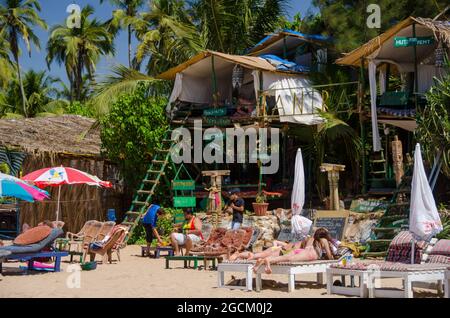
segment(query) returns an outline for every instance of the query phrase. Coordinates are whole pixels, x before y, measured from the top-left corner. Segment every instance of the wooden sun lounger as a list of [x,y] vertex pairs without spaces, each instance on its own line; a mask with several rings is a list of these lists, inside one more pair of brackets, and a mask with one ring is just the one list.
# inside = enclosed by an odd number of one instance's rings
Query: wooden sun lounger
[[[28,253],[18,254],[11,254],[4,257],[4,260],[13,260],[28,261],[28,270],[34,270],[34,261],[39,258],[54,257],[55,261],[54,272],[59,272],[60,270],[61,258],[69,255],[69,253],[64,251],[47,251],[43,252]],[[0,275],[2,272],[2,264],[0,261]]]
[[[249,291],[253,290],[253,273],[252,269],[255,263],[254,261],[225,261],[218,265],[218,287],[222,288],[239,289],[243,289]],[[272,274],[288,275],[288,292],[291,292],[295,290],[295,275],[302,274],[317,274],[317,284],[323,284],[323,274],[326,273],[327,268],[334,264],[341,262],[342,258],[334,260],[322,260],[307,262],[283,263],[275,264],[271,265],[272,270]],[[239,286],[225,285],[224,280],[225,272],[242,272],[246,274],[246,286]],[[256,275],[256,290],[260,291],[262,287],[262,275],[264,271],[263,265],[258,271]]]

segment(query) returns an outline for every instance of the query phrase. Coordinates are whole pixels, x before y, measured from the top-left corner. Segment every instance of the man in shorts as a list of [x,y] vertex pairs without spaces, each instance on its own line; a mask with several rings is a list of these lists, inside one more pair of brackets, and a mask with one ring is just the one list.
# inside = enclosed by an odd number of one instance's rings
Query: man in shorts
[[150,249],[152,242],[155,237],[161,246],[163,242],[157,230],[157,224],[158,216],[164,215],[164,211],[159,205],[151,204],[146,213],[142,217],[142,223],[146,233],[147,250],[147,254],[150,258]]
[[180,255],[180,247],[184,247],[186,250],[186,255],[188,255],[190,250],[194,244],[199,242],[203,239],[202,230],[202,221],[194,215],[192,209],[184,209],[185,222],[183,224],[175,225],[175,227],[182,231],[179,233],[175,232],[171,234],[172,248],[173,246],[174,250],[175,255]]

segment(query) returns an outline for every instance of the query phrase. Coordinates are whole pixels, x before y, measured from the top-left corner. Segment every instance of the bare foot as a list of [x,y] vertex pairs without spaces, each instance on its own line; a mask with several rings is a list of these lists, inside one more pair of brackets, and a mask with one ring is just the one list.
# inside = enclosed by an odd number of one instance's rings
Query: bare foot
[[239,254],[237,253],[232,254],[229,258],[228,257],[229,261],[234,261],[238,258]]
[[248,252],[248,255],[247,260],[253,260],[254,258],[254,254],[252,252]]
[[264,259],[260,259],[262,258],[258,259],[253,267],[253,272],[256,274],[259,268],[262,264],[264,261]]
[[272,274],[272,270],[270,266],[270,261],[267,259],[264,260],[265,264],[265,273],[268,274]]

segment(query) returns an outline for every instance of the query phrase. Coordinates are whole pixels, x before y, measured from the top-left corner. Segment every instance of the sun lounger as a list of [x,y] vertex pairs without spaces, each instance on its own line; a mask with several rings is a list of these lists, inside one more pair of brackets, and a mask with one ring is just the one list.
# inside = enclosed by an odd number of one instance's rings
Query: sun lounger
[[4,251],[10,254],[3,257],[0,261],[0,274],[2,270],[1,262],[5,260],[15,260],[28,261],[28,269],[34,269],[34,260],[39,258],[54,257],[55,259],[55,265],[54,270],[55,272],[60,271],[60,266],[61,258],[69,255],[68,252],[64,252],[56,250],[44,251],[45,248],[51,246],[56,239],[63,234],[63,230],[59,228],[54,228],[46,238],[39,242],[34,244],[26,245],[12,245],[0,248],[0,251]]
[[[436,285],[439,292],[442,288],[442,284],[444,280],[445,268],[448,267],[448,263],[440,263],[434,261],[441,259],[439,255],[431,255],[437,240],[433,239],[423,251],[421,259],[421,264],[412,264],[388,261],[369,261],[353,264],[349,264],[345,266],[337,264],[327,269],[327,290],[329,294],[339,294],[366,297],[402,297],[413,298],[413,286],[429,288]],[[397,278],[402,279],[405,288],[401,291],[384,288],[379,287],[376,283],[380,280],[386,278]],[[392,246],[396,240],[395,237],[389,248],[388,255],[394,255],[390,252],[398,247]],[[335,276],[341,277],[339,285],[333,280]],[[346,285],[346,277],[350,277],[350,285]],[[355,277],[359,282],[357,287],[355,283]],[[447,258],[444,255],[443,259],[447,262]],[[401,233],[397,236],[406,236]]]
[[86,257],[88,245],[93,242],[96,238],[100,232],[103,225],[103,222],[96,221],[92,221],[87,225],[85,229],[84,234],[81,240],[73,240],[68,242],[68,249],[70,256],[70,262],[73,262],[73,255],[80,255],[80,263],[84,261]]
[[87,231],[90,226],[99,221],[92,220],[90,220],[86,222],[78,233],[67,232],[66,235],[66,239],[73,241],[78,240],[82,240],[84,236],[85,236]]
[[[256,261],[238,260],[235,261],[224,261],[218,265],[218,287],[224,287],[234,289],[243,289],[251,291],[253,287],[252,279],[253,275],[252,269]],[[327,268],[342,261],[343,255],[341,258],[334,260],[320,260],[308,262],[280,263],[271,265],[272,270],[272,274],[288,275],[288,291],[291,292],[295,290],[295,276],[301,274],[317,274],[317,284],[323,284],[323,274],[326,273]],[[242,272],[246,274],[246,287],[239,286],[225,285],[224,280],[225,272]],[[256,274],[256,290],[259,291],[262,287],[262,275],[264,271],[264,267],[261,267]]]
[[[95,243],[91,243],[88,247],[87,252],[90,256],[90,261],[93,262],[96,254],[103,256],[103,263],[106,263],[106,256],[109,263],[113,262],[112,261],[112,253],[116,250],[118,257],[119,262],[120,258],[119,250],[122,243],[129,229],[120,225],[116,225],[108,237],[105,237],[106,241],[101,244]],[[98,246],[98,248],[95,247],[94,244]]]

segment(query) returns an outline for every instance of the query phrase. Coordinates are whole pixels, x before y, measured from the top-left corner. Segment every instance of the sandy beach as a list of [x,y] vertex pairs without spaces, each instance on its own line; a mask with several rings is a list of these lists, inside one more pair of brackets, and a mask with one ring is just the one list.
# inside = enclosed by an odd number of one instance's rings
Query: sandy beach
[[[122,261],[111,264],[99,264],[95,271],[82,271],[80,278],[81,284],[80,288],[67,288],[67,281],[71,274],[65,271],[69,265],[67,257],[62,263],[62,271],[58,273],[32,272],[26,275],[18,270],[20,263],[5,263],[3,267],[5,276],[0,277],[0,298],[13,297],[44,297],[89,298],[104,297],[137,298],[141,297],[182,298],[192,297],[211,298],[242,298],[309,297],[346,297],[337,295],[327,295],[325,286],[316,286],[315,281],[315,275],[305,275],[297,276],[296,290],[292,293],[287,293],[287,277],[278,275],[263,275],[263,290],[259,292],[250,292],[221,288],[217,288],[217,272],[210,270],[183,269],[183,262],[174,262],[171,269],[165,269],[164,258],[156,259],[144,258],[140,256],[140,247],[135,245],[124,248],[121,253]],[[416,290],[415,297],[437,297],[436,292],[421,290]],[[388,283],[396,287],[400,287],[400,281],[395,280]],[[232,280],[231,275],[226,275],[226,282]],[[243,275],[235,274],[236,279],[242,279]]]

